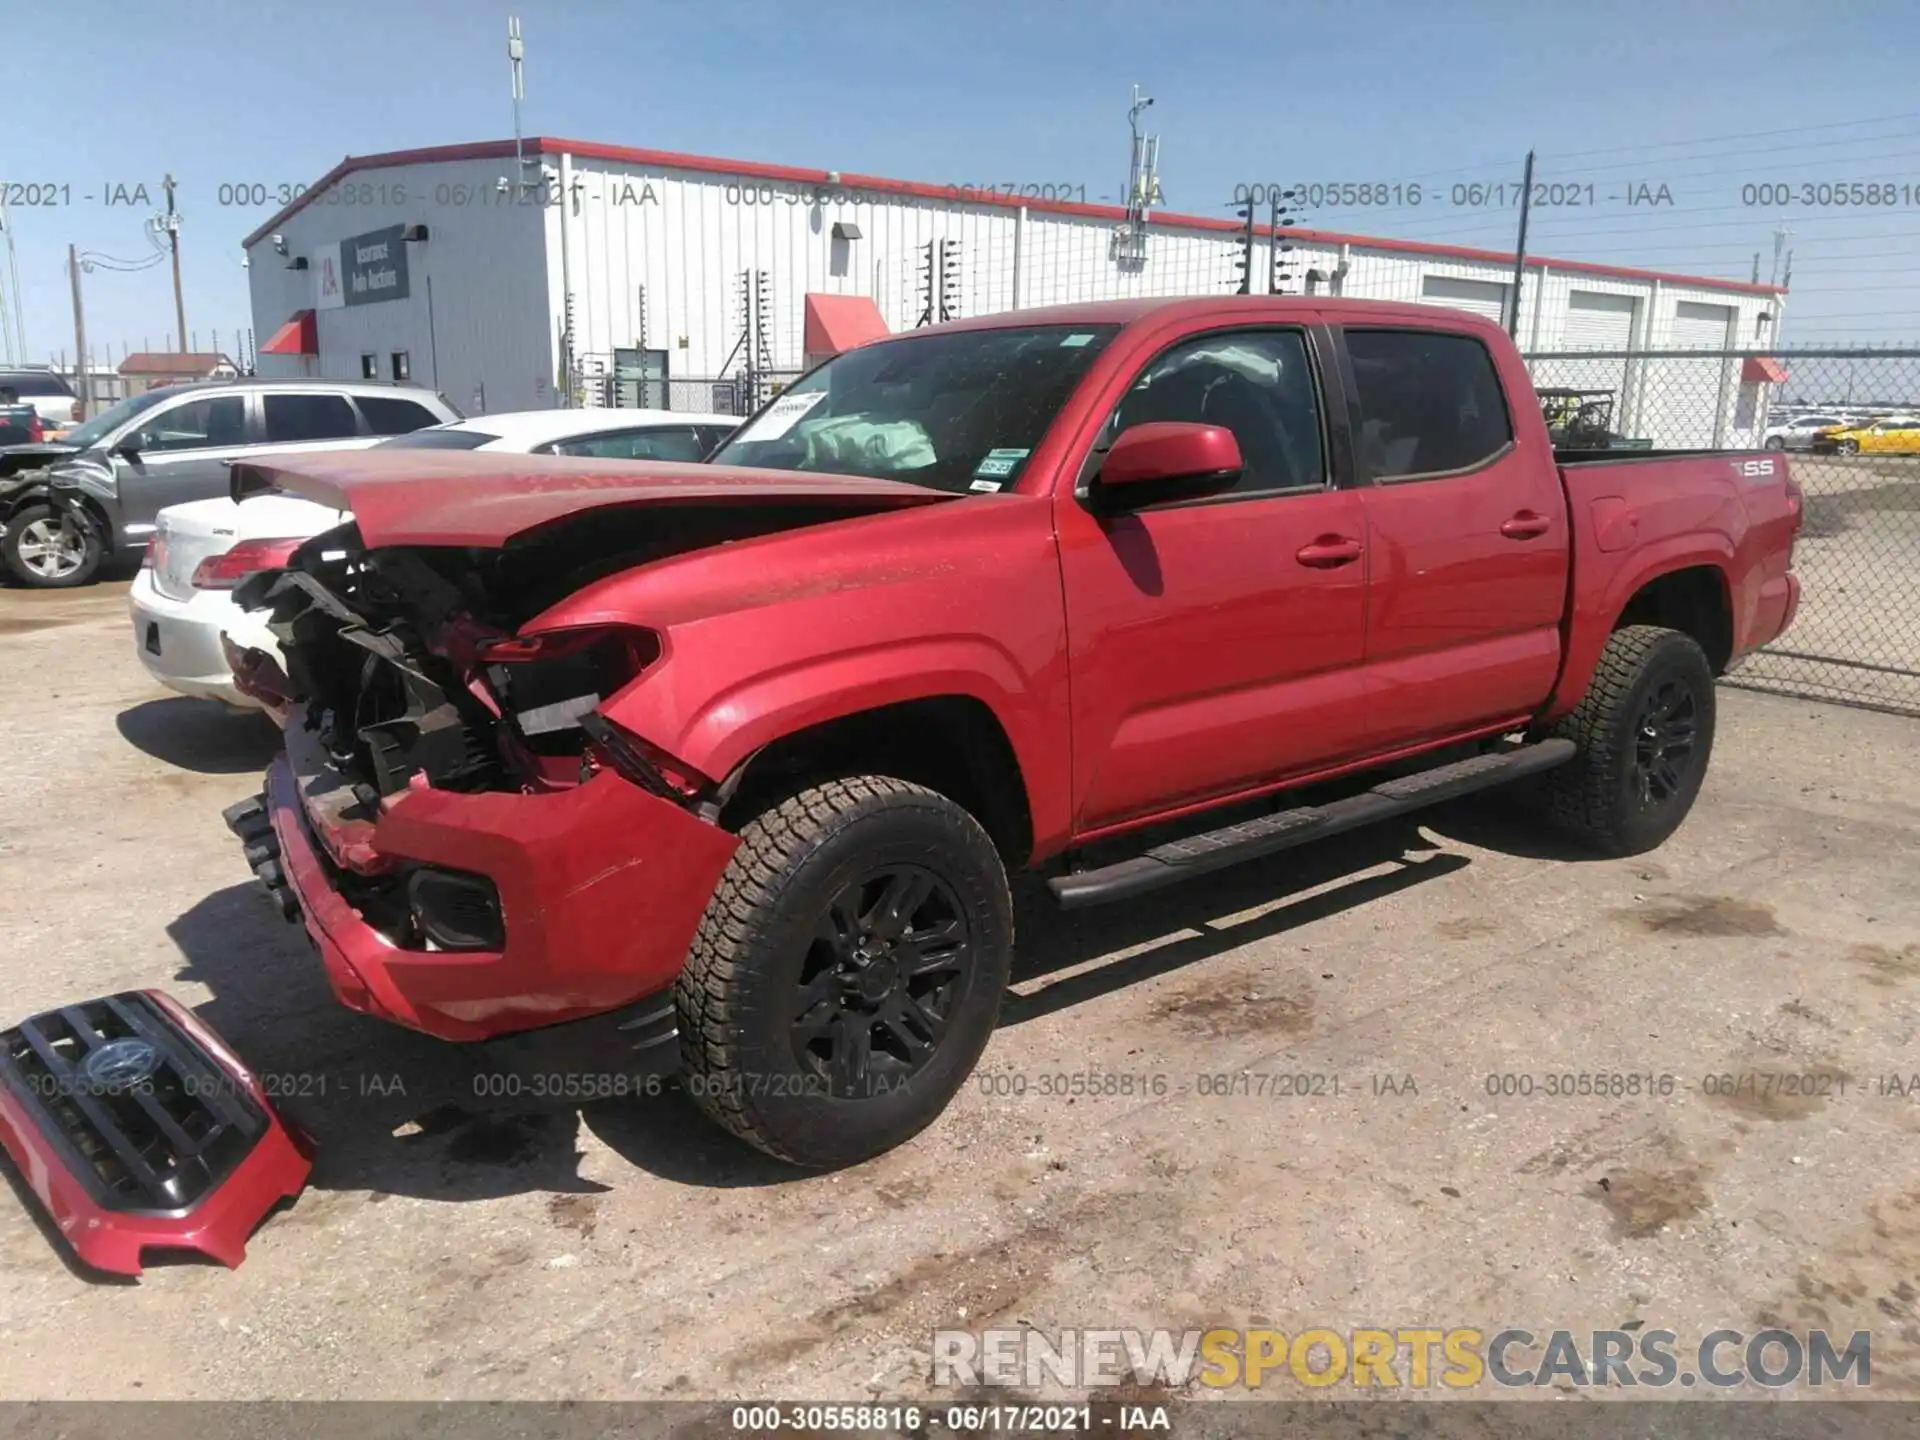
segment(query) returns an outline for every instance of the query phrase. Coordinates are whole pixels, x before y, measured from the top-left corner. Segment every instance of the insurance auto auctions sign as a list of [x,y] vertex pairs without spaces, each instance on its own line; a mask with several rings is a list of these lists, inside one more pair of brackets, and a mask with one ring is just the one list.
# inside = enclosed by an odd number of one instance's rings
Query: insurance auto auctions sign
[[407,298],[410,292],[407,251],[401,236],[403,226],[395,225],[319,247],[310,263],[315,272],[316,308],[329,309]]

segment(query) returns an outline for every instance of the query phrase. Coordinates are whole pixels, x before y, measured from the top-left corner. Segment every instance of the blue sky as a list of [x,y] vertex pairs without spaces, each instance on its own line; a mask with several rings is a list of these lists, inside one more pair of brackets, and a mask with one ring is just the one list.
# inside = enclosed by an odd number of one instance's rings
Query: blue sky
[[[310,183],[344,155],[510,135],[504,17],[518,12],[528,47],[526,131],[955,184],[1053,181],[1111,195],[1125,178],[1128,87],[1147,88],[1170,208],[1225,216],[1236,183],[1278,180],[1420,183],[1423,204],[1306,208],[1303,224],[1507,249],[1513,211],[1451,206],[1454,184],[1516,181],[1527,148],[1540,152],[1537,180],[1594,188],[1596,207],[1535,213],[1530,251],[1744,280],[1756,249],[1770,266],[1775,226],[1789,226],[1794,257],[1789,340],[1920,341],[1920,96],[1912,6],[1617,0],[1609,5],[1165,0],[971,0],[966,4],[704,0],[702,4],[332,0],[326,5],[187,0],[161,6],[64,0],[39,63],[8,45],[8,182],[69,187],[70,203],[11,209],[30,355],[73,349],[66,245],[133,260],[148,252],[142,209],[100,203],[111,187],[144,185],[157,206],[163,173],[179,181],[187,322],[203,348],[250,322],[238,241],[271,209],[218,204],[221,183]],[[90,341],[159,348],[174,322],[165,264],[132,275],[99,268],[85,277]],[[1892,208],[1750,204],[1742,186],[1888,182],[1906,191]],[[1637,184],[1668,187],[1672,204],[1631,207],[1604,199]]]

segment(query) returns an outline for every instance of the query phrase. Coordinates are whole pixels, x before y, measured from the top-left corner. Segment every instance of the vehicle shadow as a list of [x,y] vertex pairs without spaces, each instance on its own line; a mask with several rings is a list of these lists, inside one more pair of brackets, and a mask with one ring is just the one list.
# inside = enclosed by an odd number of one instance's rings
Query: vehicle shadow
[[437,1200],[471,1200],[529,1191],[590,1192],[605,1188],[581,1177],[574,1112],[498,1096],[470,1050],[350,1011],[338,1002],[303,931],[283,921],[256,884],[248,881],[211,894],[171,922],[168,929],[184,960],[173,979],[206,986],[213,994],[194,1009],[245,1059],[283,1119],[314,1141],[313,1190],[359,1190]]
[[[712,1126],[671,1080],[658,1093],[579,1106],[501,1093],[497,1073],[470,1050],[351,1012],[338,1003],[302,930],[286,924],[250,881],[214,892],[167,927],[184,960],[174,979],[204,986],[212,995],[196,1010],[246,1059],[286,1121],[313,1139],[316,1158],[309,1191],[362,1191],[444,1201],[473,1200],[527,1192],[589,1193],[606,1188],[580,1175],[582,1126],[630,1164],[676,1184],[723,1188],[791,1183],[805,1173],[766,1156]],[[1187,882],[1171,891],[1081,912],[1061,912],[1037,879],[1018,884],[1015,899],[1020,949],[1001,1023],[1012,1027],[1376,900],[1465,867],[1466,856],[1440,852],[1411,822],[1391,823]]]
[[1426,829],[1444,839],[1520,858],[1566,863],[1590,863],[1607,858],[1554,828],[1538,810],[1515,796],[1494,792],[1456,800],[1424,812],[1420,818]]
[[1378,900],[1467,867],[1467,856],[1441,852],[1409,818],[1368,827],[1192,880],[1152,895],[1081,911],[1062,911],[1037,877],[1024,877],[1016,892],[1016,927],[1021,939],[1008,996],[1001,1009],[1001,1026],[1015,1026]]
[[231,774],[264,771],[279,748],[279,735],[271,720],[260,712],[236,712],[216,701],[178,696],[146,701],[120,712],[115,723],[122,737],[141,751],[168,764],[203,774]]

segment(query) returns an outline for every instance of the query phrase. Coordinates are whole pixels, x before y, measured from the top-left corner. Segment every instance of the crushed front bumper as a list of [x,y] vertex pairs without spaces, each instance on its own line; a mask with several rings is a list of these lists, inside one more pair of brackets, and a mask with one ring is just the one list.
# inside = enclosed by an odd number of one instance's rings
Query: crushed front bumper
[[[696,928],[738,838],[606,771],[569,790],[540,794],[415,789],[389,801],[375,820],[341,821],[339,809],[310,805],[304,797],[338,788],[339,776],[304,782],[284,755],[269,768],[264,795],[229,811],[227,821],[248,847],[248,861],[288,918],[300,920],[316,946],[338,999],[351,1008],[451,1041],[479,1041],[602,1015],[662,994],[679,972]],[[428,865],[487,878],[497,889],[506,940],[501,950],[426,950],[397,946],[342,891],[354,872]]]
[[37,1015],[0,1034],[0,1140],[49,1216],[82,1261],[102,1271],[138,1276],[148,1249],[198,1251],[232,1267],[240,1264],[251,1232],[279,1200],[299,1194],[311,1167],[303,1145],[280,1123],[254,1076],[206,1024],[159,991],[139,991],[98,998]]

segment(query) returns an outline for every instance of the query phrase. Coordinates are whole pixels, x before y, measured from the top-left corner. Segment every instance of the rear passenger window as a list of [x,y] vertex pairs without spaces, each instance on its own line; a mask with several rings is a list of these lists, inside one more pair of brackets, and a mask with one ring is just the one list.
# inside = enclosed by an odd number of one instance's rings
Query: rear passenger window
[[1112,424],[1114,437],[1135,425],[1153,422],[1189,422],[1223,426],[1235,435],[1245,466],[1233,492],[1241,494],[1324,486],[1326,479],[1319,409],[1305,343],[1301,333],[1286,331],[1244,331],[1209,335],[1180,344],[1151,362],[1121,401]]
[[439,419],[423,406],[413,401],[383,396],[357,396],[356,402],[367,420],[372,433],[378,435],[400,435],[440,423]]
[[1356,447],[1363,476],[1388,480],[1463,470],[1485,463],[1513,440],[1512,427],[1494,365],[1484,345],[1469,336],[1431,332],[1346,330],[1346,338],[1362,419]]
[[333,440],[353,437],[356,433],[356,421],[352,406],[340,395],[268,393],[263,398],[268,443],[277,443]]

